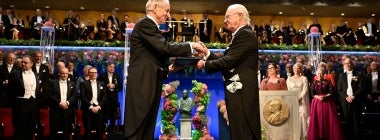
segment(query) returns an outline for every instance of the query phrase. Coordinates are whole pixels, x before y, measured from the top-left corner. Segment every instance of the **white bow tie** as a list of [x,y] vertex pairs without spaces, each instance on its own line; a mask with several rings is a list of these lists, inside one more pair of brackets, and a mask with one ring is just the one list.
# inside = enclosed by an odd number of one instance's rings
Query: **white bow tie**
[[33,71],[29,70],[28,71],[24,71],[24,74],[33,74]]

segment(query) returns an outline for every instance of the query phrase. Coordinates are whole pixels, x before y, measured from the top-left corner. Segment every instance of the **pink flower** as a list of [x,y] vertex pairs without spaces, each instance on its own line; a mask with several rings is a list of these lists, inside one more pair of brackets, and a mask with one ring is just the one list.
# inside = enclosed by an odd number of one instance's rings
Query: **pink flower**
[[198,106],[196,110],[197,112],[201,112],[206,108],[203,106]]
[[194,103],[197,104],[200,102],[201,98],[202,97],[196,96],[194,96]]
[[165,109],[163,110],[171,110],[173,107],[173,103],[169,100],[165,100],[163,108]]

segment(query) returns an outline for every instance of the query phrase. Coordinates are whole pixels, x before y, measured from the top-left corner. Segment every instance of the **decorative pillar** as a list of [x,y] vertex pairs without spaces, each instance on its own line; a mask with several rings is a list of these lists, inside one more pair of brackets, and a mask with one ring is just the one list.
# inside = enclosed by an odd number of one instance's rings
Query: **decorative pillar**
[[182,117],[180,120],[180,140],[192,140],[192,136],[191,135],[192,130],[191,126],[192,128],[191,122],[192,124],[192,119],[189,117]]
[[54,70],[54,49],[55,35],[55,31],[54,27],[47,26],[43,26],[41,29],[40,47],[40,50],[43,54],[43,58],[42,63],[50,63],[53,70]]
[[[125,31],[125,45],[124,54],[124,58],[123,79],[123,84],[124,84],[123,88],[122,95],[120,103],[120,119],[121,119],[119,123],[122,124],[124,124],[124,118],[125,114],[124,109],[125,111],[125,106],[126,88],[127,84],[128,70],[130,54],[130,36],[133,30],[135,24],[133,23],[129,23]],[[119,125],[118,123],[117,125]]]
[[322,53],[321,42],[320,35],[318,27],[313,27],[310,29],[310,33],[308,36],[308,49],[309,53],[308,64],[310,64],[314,67],[313,72],[313,74],[316,70],[318,65],[322,60]]

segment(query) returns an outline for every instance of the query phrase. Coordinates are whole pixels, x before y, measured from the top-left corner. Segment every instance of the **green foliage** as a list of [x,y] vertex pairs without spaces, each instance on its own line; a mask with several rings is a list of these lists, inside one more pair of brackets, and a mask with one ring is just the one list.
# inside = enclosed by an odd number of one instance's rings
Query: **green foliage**
[[203,138],[203,132],[200,130],[192,130],[192,140],[199,140],[202,136]]
[[[125,45],[124,41],[118,41],[110,42],[99,40],[89,40],[85,41],[79,40],[74,41],[62,40],[55,40],[54,46],[76,46],[107,47],[124,47]],[[331,51],[380,51],[380,47],[379,45],[375,46],[349,45],[329,45],[331,46],[322,45],[322,50]],[[302,44],[285,45],[273,44],[261,44],[260,46],[259,44],[259,49],[268,50],[308,50],[308,45]],[[40,40],[33,39],[27,40],[8,40],[4,38],[0,38],[0,45],[14,45],[35,46],[39,46],[40,44]],[[206,47],[210,49],[225,49],[227,48],[229,44],[219,43],[205,43]]]
[[202,86],[203,84],[200,82],[195,81],[197,80],[192,80],[193,88],[192,86],[191,92],[194,92],[192,93],[197,94],[201,92]]

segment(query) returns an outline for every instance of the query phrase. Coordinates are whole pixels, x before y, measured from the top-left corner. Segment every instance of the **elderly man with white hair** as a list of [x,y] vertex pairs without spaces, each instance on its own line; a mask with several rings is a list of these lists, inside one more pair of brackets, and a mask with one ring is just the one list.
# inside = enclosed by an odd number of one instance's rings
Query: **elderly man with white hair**
[[250,26],[250,18],[247,10],[242,4],[234,4],[229,6],[226,12],[224,22],[226,29],[232,32],[232,40],[230,46],[225,51],[224,56],[218,56],[208,51],[203,60],[200,60],[197,64],[198,69],[204,68],[207,73],[212,73],[220,71],[222,72],[224,80],[226,104],[232,140],[257,140],[261,139],[261,132],[259,106],[259,95],[257,75],[258,65],[258,41]]

